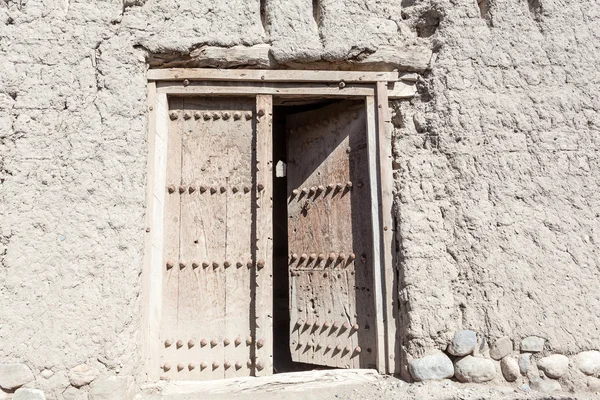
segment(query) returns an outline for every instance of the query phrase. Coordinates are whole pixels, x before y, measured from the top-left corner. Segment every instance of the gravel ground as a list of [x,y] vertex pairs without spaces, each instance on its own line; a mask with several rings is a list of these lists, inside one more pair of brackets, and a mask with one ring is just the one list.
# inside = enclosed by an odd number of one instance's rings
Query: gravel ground
[[184,390],[185,393],[174,394],[178,390],[148,391],[140,397],[144,400],[202,400],[206,399],[223,400],[227,399],[252,400],[268,400],[275,399],[298,400],[365,400],[369,399],[394,400],[412,399],[427,400],[472,400],[487,399],[500,400],[525,399],[529,400],[572,399],[583,400],[600,399],[600,394],[588,393],[558,393],[546,394],[511,386],[489,386],[482,384],[464,384],[449,380],[421,382],[410,384],[392,377],[374,375],[356,377],[350,376],[339,376],[329,380],[307,381],[298,380],[270,382],[254,387],[249,387],[243,384],[235,383],[219,386],[208,387],[201,390]]

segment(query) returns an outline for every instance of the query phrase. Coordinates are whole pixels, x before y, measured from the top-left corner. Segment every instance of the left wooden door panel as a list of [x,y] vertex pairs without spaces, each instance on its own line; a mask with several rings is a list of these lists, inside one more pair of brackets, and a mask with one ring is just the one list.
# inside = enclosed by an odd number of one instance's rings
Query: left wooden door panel
[[255,345],[256,327],[252,320],[256,278],[256,254],[254,226],[256,195],[255,147],[256,139],[256,98],[193,98],[187,97],[169,99],[169,127],[167,145],[166,191],[164,205],[163,295],[160,334],[160,366],[163,379],[182,380],[203,380],[255,375]]

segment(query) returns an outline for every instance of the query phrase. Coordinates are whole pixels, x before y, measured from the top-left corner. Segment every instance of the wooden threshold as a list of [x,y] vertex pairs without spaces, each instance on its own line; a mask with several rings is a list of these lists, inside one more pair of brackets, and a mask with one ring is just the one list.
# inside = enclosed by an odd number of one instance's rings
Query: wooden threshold
[[177,81],[186,79],[192,81],[243,81],[250,82],[254,81],[265,82],[318,82],[322,83],[327,82],[359,82],[363,83],[386,82],[391,82],[398,81],[398,72],[378,72],[344,71],[302,70],[248,70],[193,68],[171,68],[169,69],[152,69],[148,70],[147,77],[149,81]]
[[315,370],[311,371],[275,374],[270,376],[234,378],[209,381],[160,381],[156,383],[142,385],[141,390],[143,396],[158,395],[162,398],[177,398],[182,395],[186,398],[194,398],[198,396],[208,398],[212,395],[226,394],[233,396],[246,393],[259,393],[263,391],[294,392],[312,389],[321,389],[339,386],[363,385],[381,380],[382,376],[372,369],[335,369],[331,370]]

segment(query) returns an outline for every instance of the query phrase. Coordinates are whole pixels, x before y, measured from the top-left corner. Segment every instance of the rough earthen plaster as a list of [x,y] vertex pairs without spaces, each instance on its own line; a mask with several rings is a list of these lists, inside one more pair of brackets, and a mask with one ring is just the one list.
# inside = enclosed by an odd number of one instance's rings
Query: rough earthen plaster
[[[434,52],[427,72],[402,60],[396,68],[422,71],[419,96],[410,102],[394,103],[396,191],[401,343],[405,357],[419,356],[436,347],[444,348],[455,329],[472,328],[493,339],[506,334],[516,339],[533,334],[546,337],[549,350],[569,354],[600,346],[600,307],[598,247],[600,240],[599,149],[600,72],[600,9],[594,1],[571,2],[511,0],[479,3],[473,1],[321,0],[315,13],[309,0],[266,0],[262,15],[259,1],[107,0],[3,0],[0,9],[0,362],[24,362],[34,371],[36,387],[44,389],[50,398],[60,398],[68,384],[68,369],[85,362],[99,368],[102,375],[140,376],[141,275],[143,251],[147,147],[146,68],[152,60],[180,58],[203,46],[270,45],[269,66],[334,65],[364,59],[383,47]],[[45,369],[54,372],[48,379],[40,375]]]
[[422,355],[434,346],[443,349],[456,329],[466,328],[485,333],[488,343],[506,334],[516,341],[531,334],[547,338],[546,351],[573,354],[582,349],[594,349],[600,346],[600,307],[598,247],[600,239],[599,150],[600,142],[598,47],[600,9],[595,2],[565,3],[545,0],[533,5],[525,1],[496,1],[480,10],[475,2],[440,2],[434,7],[443,15],[439,28],[431,38],[438,51],[420,86],[420,99],[393,105],[397,111],[394,120],[397,127],[394,145],[397,196],[396,203],[399,253],[403,344],[410,355]]

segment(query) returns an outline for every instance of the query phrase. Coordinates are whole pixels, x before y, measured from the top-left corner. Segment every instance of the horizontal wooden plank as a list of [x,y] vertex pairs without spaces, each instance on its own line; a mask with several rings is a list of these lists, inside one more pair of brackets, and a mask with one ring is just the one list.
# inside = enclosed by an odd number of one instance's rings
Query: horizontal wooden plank
[[186,86],[179,82],[157,82],[157,89],[158,93],[164,93],[172,95],[238,95],[246,96],[265,95],[272,95],[280,97],[292,97],[296,98],[309,97],[336,97],[340,96],[345,97],[358,97],[374,95],[376,86],[367,84],[363,85],[355,84],[349,84],[342,88],[337,85],[313,84],[268,83],[258,84],[260,83],[239,82],[193,82]]
[[383,81],[394,81],[398,80],[398,72],[343,71],[301,70],[244,70],[196,68],[170,68],[168,69],[152,69],[148,70],[148,80],[171,81],[175,81],[187,79],[191,81],[248,81],[271,82],[356,82],[369,83]]

